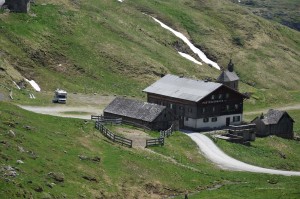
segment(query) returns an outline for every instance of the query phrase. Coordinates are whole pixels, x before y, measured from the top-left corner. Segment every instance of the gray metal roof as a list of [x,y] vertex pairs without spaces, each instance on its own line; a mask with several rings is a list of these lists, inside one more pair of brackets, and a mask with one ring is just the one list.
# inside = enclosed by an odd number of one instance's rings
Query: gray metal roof
[[226,70],[224,71],[223,71],[217,79],[218,82],[226,82],[235,81],[239,80],[239,78],[235,72],[233,72],[235,71],[231,72],[227,70]]
[[156,94],[170,97],[180,99],[196,102],[197,102],[218,88],[222,86],[222,84],[213,82],[208,82],[197,80],[195,80],[168,74],[159,80],[154,83],[150,86],[143,90],[144,92]]
[[164,106],[159,105],[140,101],[136,100],[130,99],[121,98],[117,97],[104,109],[104,112],[114,114],[131,118],[138,119],[143,121],[150,122],[154,121],[162,112],[166,107]]
[[262,122],[265,122],[263,123],[267,125],[270,124],[277,124],[279,122],[283,115],[287,114],[286,115],[294,122],[294,120],[288,115],[286,111],[283,111],[270,109],[267,113],[262,120]]

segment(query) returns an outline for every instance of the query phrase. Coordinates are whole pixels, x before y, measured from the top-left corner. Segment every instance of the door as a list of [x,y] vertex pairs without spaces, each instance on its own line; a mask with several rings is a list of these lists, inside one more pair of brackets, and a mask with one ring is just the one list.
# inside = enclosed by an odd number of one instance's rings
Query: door
[[230,117],[227,117],[226,120],[226,126],[229,126],[230,124]]
[[183,128],[184,126],[184,117],[183,116],[179,116],[179,128]]

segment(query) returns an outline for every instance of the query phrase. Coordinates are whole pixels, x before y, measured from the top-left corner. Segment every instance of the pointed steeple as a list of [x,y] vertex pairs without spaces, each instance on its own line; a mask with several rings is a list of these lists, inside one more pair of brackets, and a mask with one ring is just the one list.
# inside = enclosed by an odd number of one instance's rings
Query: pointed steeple
[[227,67],[228,71],[233,72],[234,70],[234,65],[232,61],[232,59],[230,59],[230,62],[229,62]]

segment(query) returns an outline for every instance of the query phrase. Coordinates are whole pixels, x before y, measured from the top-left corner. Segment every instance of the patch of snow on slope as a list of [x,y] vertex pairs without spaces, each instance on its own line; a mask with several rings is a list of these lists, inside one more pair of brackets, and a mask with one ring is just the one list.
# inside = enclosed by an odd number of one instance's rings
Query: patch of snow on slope
[[164,28],[170,31],[176,36],[186,43],[194,53],[198,55],[201,60],[207,64],[209,64],[216,68],[216,69],[220,70],[220,68],[217,63],[212,61],[213,60],[208,59],[206,55],[199,49],[192,44],[187,38],[187,37],[183,35],[183,34],[179,32],[174,30],[157,19],[151,16],[151,18],[161,25]]
[[178,52],[181,56],[197,64],[202,65],[202,63],[197,60],[193,57],[188,54],[180,52]]
[[[14,81],[13,82],[17,88],[18,89],[20,90],[21,89],[18,84]],[[0,1],[1,1],[2,0],[0,0]]]
[[31,84],[31,85],[36,91],[40,92],[41,90],[39,86],[34,80],[30,80],[29,82],[29,80],[25,78],[25,82],[26,81]]
[[125,0],[118,0],[118,2],[122,2],[121,3]]

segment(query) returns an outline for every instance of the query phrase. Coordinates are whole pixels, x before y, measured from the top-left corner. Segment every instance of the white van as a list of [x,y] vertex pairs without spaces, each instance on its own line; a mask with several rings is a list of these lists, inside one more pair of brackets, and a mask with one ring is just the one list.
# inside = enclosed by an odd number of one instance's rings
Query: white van
[[55,103],[61,103],[65,104],[67,99],[67,92],[63,90],[57,89],[55,92],[54,99],[52,100],[54,104]]

